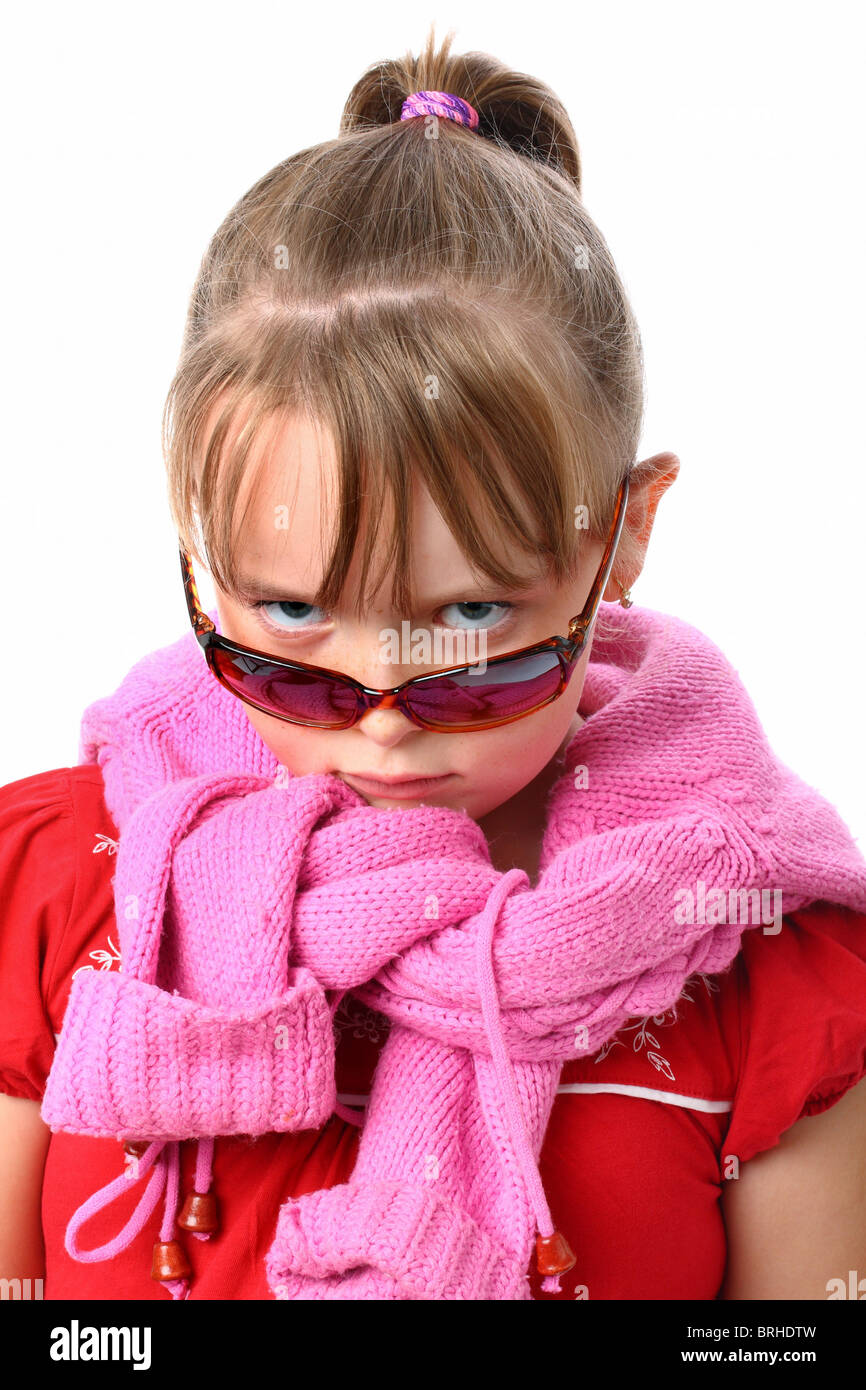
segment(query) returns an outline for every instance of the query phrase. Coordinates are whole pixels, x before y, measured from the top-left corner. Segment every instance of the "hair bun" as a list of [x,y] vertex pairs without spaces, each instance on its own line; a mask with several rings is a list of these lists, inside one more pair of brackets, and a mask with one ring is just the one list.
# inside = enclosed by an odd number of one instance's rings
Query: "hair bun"
[[408,52],[403,59],[383,60],[370,66],[352,88],[341,115],[340,134],[360,128],[390,125],[400,121],[403,103],[409,95],[418,90],[445,90],[472,104],[480,117],[476,133],[536,162],[555,168],[581,190],[581,163],[576,135],[564,106],[552,90],[537,79],[511,69],[489,54],[478,51],[451,57],[452,30],[437,51],[432,26],[423,52],[417,58]]

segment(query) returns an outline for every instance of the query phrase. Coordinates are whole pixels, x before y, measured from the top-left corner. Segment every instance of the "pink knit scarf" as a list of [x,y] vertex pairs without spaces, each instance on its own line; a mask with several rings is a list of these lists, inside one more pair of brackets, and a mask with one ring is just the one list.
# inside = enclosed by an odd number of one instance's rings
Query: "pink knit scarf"
[[[495,871],[482,829],[467,814],[438,807],[376,810],[334,776],[288,774],[256,733],[241,704],[212,679],[192,633],[138,661],[116,691],[84,712],[80,761],[99,764],[119,836],[114,888],[122,971],[79,973],[74,980],[41,1112],[51,1129],[150,1142],[136,1176],[151,1175],[135,1214],[114,1240],[94,1251],[78,1246],[77,1228],[130,1184],[125,1173],[79,1208],[69,1225],[66,1248],[77,1260],[108,1259],[132,1240],[166,1192],[161,1242],[176,1239],[179,1141],[200,1139],[196,1191],[209,1192],[213,1136],[295,1131],[321,1126],[336,1109],[332,1014],[346,990],[390,1018],[350,1182],[285,1201],[265,1263],[269,1288],[281,1299],[528,1299],[533,1236],[549,1291],[569,1257],[552,1225],[536,1164],[564,1060],[594,1053],[630,1018],[662,1013],[676,1002],[690,974],[722,972],[736,958],[743,931],[763,923],[755,889],[778,893],[784,913],[823,898],[866,912],[866,863],[834,808],[775,758],[739,677],[716,646],[693,626],[651,610],[604,605],[580,707],[586,720],[566,749],[565,770],[549,795],[538,886],[521,870]],[[163,1275],[174,1297],[188,1296],[188,1279]],[[687,913],[688,890],[713,909]]]

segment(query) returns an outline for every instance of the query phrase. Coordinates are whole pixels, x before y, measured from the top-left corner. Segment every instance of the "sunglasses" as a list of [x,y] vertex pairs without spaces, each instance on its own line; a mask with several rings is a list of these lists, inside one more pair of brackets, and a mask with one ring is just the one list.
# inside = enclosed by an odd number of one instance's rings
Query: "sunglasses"
[[462,732],[497,727],[534,713],[559,698],[564,692],[585,644],[609,578],[626,511],[629,482],[628,473],[621,480],[612,527],[601,562],[583,611],[569,622],[567,638],[557,636],[486,661],[483,670],[477,665],[463,665],[419,675],[392,689],[369,688],[339,671],[284,659],[238,644],[217,633],[215,626],[201,608],[189,553],[180,547],[181,567],[190,621],[214,676],[229,692],[256,709],[288,722],[313,728],[337,730],[353,727],[370,709],[397,708],[417,727],[436,732]]

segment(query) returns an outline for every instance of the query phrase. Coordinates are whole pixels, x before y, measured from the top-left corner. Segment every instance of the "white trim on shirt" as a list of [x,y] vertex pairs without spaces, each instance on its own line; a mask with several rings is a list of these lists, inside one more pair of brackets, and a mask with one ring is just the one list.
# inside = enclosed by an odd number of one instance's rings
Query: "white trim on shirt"
[[[732,1100],[712,1100],[644,1086],[615,1083],[561,1083],[557,1089],[557,1093],[612,1093],[652,1100],[708,1113],[721,1113],[730,1111],[732,1107]],[[336,1097],[342,1104],[365,1107],[369,1096],[341,1093]]]
[[709,1113],[719,1113],[731,1111],[733,1102],[729,1100],[710,1100],[645,1086],[616,1083],[563,1083],[558,1086],[558,1092],[577,1093],[598,1093],[603,1092],[634,1096]]

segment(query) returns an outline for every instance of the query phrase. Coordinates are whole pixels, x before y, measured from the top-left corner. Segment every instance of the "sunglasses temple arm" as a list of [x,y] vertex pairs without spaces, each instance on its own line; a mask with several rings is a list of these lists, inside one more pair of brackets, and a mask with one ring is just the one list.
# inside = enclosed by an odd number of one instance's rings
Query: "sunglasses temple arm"
[[625,518],[629,489],[629,476],[627,472],[621,483],[613,525],[607,543],[599,570],[581,615],[569,624],[569,638],[578,650],[585,643],[587,635],[594,621],[612,569]]
[[214,625],[201,608],[195,579],[190,558],[185,549],[181,546],[179,550],[184,589],[190,621],[197,637],[200,642],[209,634],[215,631]]

